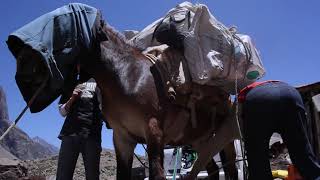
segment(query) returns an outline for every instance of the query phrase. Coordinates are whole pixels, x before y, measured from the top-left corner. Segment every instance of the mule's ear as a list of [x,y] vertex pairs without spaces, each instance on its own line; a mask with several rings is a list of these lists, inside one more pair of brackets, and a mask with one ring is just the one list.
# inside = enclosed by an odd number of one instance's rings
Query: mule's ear
[[81,70],[79,76],[79,83],[82,83],[87,81],[91,78],[93,77],[90,75],[90,74],[83,70]]
[[100,20],[100,25],[98,29],[97,35],[97,39],[101,42],[110,40],[108,38],[108,36],[107,34],[104,30],[105,23],[104,20]]
[[10,51],[11,51],[14,57],[17,58],[19,53],[23,48],[25,45],[22,40],[18,38],[15,36],[10,35],[8,38],[8,40],[6,42]]

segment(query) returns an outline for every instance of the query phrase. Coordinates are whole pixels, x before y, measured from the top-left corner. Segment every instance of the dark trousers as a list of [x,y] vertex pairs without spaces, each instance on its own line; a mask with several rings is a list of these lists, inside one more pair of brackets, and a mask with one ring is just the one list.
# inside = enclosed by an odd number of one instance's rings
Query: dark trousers
[[63,136],[59,154],[57,173],[57,180],[72,180],[77,160],[80,152],[82,154],[85,170],[86,180],[98,180],[100,172],[99,166],[100,162],[101,145],[101,141],[90,137],[86,138],[83,138],[79,136]]
[[271,136],[274,132],[278,132],[282,137],[286,145],[287,145],[290,157],[293,163],[297,168],[302,176],[309,180],[320,180],[320,162],[315,155],[308,140],[304,125],[306,121],[306,115],[304,105],[299,92],[294,88],[282,82],[270,82],[258,86],[249,91],[243,104],[243,124],[245,143],[249,166],[249,180],[271,180],[272,178],[268,151],[269,147],[269,143]]

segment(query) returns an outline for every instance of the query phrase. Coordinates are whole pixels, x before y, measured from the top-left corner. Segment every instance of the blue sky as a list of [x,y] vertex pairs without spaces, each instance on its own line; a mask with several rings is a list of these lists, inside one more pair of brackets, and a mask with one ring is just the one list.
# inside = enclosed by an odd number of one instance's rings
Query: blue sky
[[[262,56],[262,60],[267,71],[266,76],[262,79],[277,79],[285,81],[295,86],[315,82],[320,80],[320,62],[319,60],[320,48],[319,44],[320,40],[320,1],[316,0],[258,0],[247,0],[243,1],[235,0],[209,0],[207,1],[190,1],[194,3],[202,3],[206,4],[216,18],[228,26],[234,25],[238,27],[238,32],[250,35],[253,39]],[[74,1],[60,0],[45,1],[41,0],[9,0],[1,2],[0,11],[0,84],[6,91],[10,119],[13,120],[25,105],[14,79],[15,71],[15,60],[5,44],[6,39],[10,33],[41,15]],[[165,0],[112,0],[99,0],[91,1],[80,0],[76,2],[81,2],[101,9],[104,17],[107,22],[119,30],[131,29],[140,30],[155,20],[162,16],[171,8],[183,1]],[[57,136],[62,126],[64,119],[58,114],[57,105],[57,101],[41,112],[36,114],[32,114],[28,111],[21,121],[18,126],[29,134],[31,137],[38,136],[59,147],[60,143]],[[112,141],[112,131],[103,128],[103,147],[108,148],[113,148]],[[140,147],[137,150],[139,154],[143,153]]]

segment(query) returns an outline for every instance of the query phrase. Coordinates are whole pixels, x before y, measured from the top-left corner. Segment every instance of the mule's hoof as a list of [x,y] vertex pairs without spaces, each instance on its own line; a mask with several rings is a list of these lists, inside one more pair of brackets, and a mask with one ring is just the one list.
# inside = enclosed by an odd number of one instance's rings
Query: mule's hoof
[[190,175],[188,174],[182,174],[184,175],[180,175],[180,180],[193,180],[195,179],[192,179]]

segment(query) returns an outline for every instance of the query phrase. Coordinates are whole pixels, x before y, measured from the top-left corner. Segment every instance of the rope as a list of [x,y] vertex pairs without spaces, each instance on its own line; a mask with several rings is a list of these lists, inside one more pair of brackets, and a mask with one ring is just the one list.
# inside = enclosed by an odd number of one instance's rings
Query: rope
[[147,150],[145,146],[143,145],[145,144],[141,144],[145,151],[147,152]]
[[[134,152],[134,155],[138,160],[141,164],[142,165],[147,169],[149,169],[149,167],[144,163],[142,161]],[[143,145],[145,144],[141,144],[145,151],[146,153],[147,151],[147,150],[145,146]]]
[[156,64],[157,58],[157,57],[152,54],[146,53],[148,54],[144,54],[147,59],[153,64]]
[[[177,168],[177,164],[180,154],[180,148],[178,148],[174,149],[178,151],[177,152],[175,160],[174,169],[173,176],[173,180],[176,180]],[[149,167],[144,163],[142,161],[134,152],[134,155],[141,164],[142,166],[143,164],[144,168],[149,169]],[[146,153],[147,151],[146,147],[142,144],[141,143],[142,147],[145,149]]]
[[32,104],[36,98],[45,86],[49,78],[48,78],[49,76],[46,77],[46,78],[34,94],[27,104],[15,120],[13,124],[11,124],[8,128],[2,135],[0,138],[0,141],[10,132],[12,128],[14,128],[19,121],[26,111]]
[[134,155],[137,159],[144,167],[144,168],[149,169],[149,167],[144,163],[142,161],[134,152]]
[[[235,53],[233,53],[234,57],[235,67],[235,100],[234,102],[236,107],[235,112],[236,119],[237,125],[239,131],[240,137],[240,143],[241,153],[244,160],[245,158],[245,150],[243,146],[244,146],[244,139],[242,133],[240,124],[239,119],[239,111],[238,94],[238,69],[236,60]],[[251,57],[251,53],[247,48],[243,42],[236,34],[236,30],[234,28],[232,31],[232,37],[236,39],[241,43],[242,43],[244,47],[246,52],[246,57],[248,61]],[[243,176],[245,180],[247,179],[246,176],[245,171],[247,170],[247,166],[246,161],[243,161]]]
[[177,168],[177,164],[180,154],[180,147],[174,149],[178,151],[176,152],[177,154],[176,155],[174,167],[173,178],[173,180],[176,180]]

